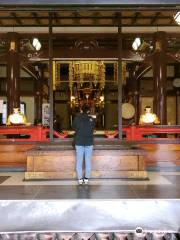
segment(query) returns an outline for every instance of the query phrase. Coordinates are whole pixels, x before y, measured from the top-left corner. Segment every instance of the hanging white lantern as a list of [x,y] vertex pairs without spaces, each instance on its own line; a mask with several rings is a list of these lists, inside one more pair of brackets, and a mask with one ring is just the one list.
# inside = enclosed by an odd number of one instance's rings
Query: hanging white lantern
[[180,24],[180,12],[177,12],[175,16],[174,15],[174,19],[179,26]]

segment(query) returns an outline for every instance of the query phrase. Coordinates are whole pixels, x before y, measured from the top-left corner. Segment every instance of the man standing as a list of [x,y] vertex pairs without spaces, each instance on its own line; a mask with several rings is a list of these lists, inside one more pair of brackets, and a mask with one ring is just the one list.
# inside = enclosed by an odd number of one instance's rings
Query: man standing
[[[75,139],[76,159],[76,169],[78,181],[79,184],[88,184],[88,179],[90,178],[91,172],[91,161],[93,149],[93,133],[95,124],[93,118],[89,116],[90,110],[88,105],[83,105],[82,108],[82,113],[76,116],[73,122],[72,126],[75,131]],[[85,157],[85,174],[83,177],[83,173],[82,170],[84,157]]]

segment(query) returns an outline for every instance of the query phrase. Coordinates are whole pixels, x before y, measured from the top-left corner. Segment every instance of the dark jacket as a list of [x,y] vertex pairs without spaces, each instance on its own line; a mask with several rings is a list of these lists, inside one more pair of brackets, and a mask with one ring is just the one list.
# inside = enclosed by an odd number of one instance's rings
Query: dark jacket
[[87,114],[82,113],[78,115],[77,115],[74,120],[72,126],[75,131],[75,145],[82,146],[89,146],[93,145],[93,132],[95,123],[94,122],[93,118],[87,115]]

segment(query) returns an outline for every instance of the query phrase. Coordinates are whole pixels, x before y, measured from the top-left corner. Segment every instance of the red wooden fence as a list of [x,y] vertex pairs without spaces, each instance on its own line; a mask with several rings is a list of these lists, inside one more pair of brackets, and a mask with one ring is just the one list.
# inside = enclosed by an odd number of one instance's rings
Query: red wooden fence
[[[142,140],[149,141],[157,141],[161,140],[165,141],[170,140],[179,140],[180,142],[180,126],[137,126],[133,125],[128,127],[123,127],[123,139],[127,141],[144,141]],[[43,142],[45,141],[49,141],[49,129],[41,126],[10,126],[8,127],[0,127],[0,142],[25,142],[23,141],[30,142],[34,142],[39,141]],[[115,138],[119,135],[117,130],[111,131],[109,130],[105,131],[107,130],[103,131],[103,135],[108,138]],[[54,137],[57,138],[63,139],[70,135],[70,131],[65,131],[61,133],[54,131]]]

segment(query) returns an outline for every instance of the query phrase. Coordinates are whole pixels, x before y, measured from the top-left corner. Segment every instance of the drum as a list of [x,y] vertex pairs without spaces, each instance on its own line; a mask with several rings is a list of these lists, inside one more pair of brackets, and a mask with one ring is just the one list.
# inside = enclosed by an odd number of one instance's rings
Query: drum
[[126,119],[130,119],[134,117],[135,113],[135,109],[133,105],[129,103],[123,103],[122,106],[122,118]]

